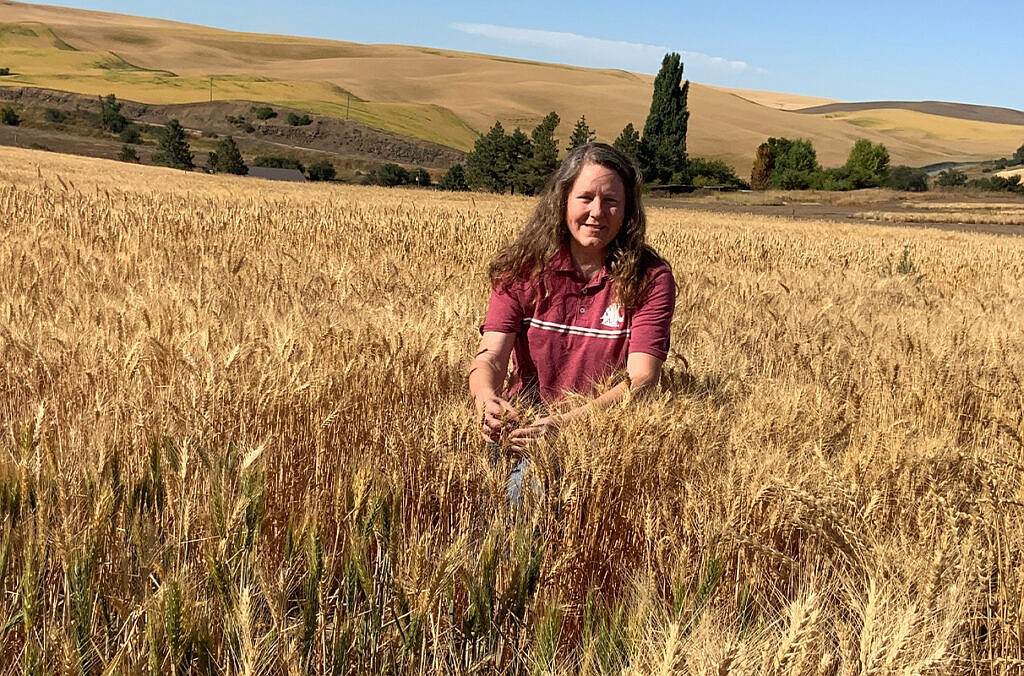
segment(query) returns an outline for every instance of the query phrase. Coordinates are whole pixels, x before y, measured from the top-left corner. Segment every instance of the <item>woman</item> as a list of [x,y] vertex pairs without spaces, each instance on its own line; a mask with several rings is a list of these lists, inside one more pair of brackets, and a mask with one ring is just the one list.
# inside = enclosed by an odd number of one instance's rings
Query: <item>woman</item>
[[[669,345],[669,330],[674,307],[675,285],[670,268],[646,242],[646,219],[641,200],[641,176],[629,158],[607,144],[591,143],[573,149],[547,183],[536,209],[516,239],[497,253],[489,267],[492,291],[479,349],[470,367],[469,386],[475,400],[483,438],[516,457],[564,423],[620,401],[628,389],[636,393],[657,384]],[[514,365],[512,377],[505,383],[510,356]],[[527,409],[544,408],[538,416],[527,417]],[[627,378],[611,383],[624,367]]]

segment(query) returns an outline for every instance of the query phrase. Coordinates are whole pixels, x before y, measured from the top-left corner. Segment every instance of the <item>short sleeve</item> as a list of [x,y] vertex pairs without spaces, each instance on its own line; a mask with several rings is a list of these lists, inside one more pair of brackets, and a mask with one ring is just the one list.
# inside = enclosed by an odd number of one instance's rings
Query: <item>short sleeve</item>
[[492,289],[487,312],[484,322],[480,328],[480,332],[495,332],[511,334],[520,333],[524,316],[524,311],[515,289],[506,289],[496,283]]
[[662,360],[667,358],[669,349],[671,324],[675,303],[676,285],[670,269],[665,265],[652,270],[652,279],[642,294],[632,315],[628,353],[646,353]]

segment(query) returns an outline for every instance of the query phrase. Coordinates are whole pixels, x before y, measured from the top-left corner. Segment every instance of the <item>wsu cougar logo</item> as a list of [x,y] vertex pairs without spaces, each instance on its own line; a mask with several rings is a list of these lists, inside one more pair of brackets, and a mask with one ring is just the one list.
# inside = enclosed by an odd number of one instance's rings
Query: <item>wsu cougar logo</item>
[[625,311],[617,304],[612,304],[605,311],[600,321],[601,325],[613,328],[619,328],[623,325],[625,318]]

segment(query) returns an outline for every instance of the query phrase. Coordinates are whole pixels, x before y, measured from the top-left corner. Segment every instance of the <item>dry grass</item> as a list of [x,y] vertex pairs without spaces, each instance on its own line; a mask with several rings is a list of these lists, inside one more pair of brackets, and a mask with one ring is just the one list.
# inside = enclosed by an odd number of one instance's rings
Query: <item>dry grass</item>
[[3,671],[314,673],[521,671],[568,673],[991,673],[1024,660],[1022,522],[1024,248],[1019,239],[655,210],[652,235],[681,282],[663,395],[579,424],[535,457],[540,468],[562,467],[544,501],[514,518],[503,501],[502,473],[491,468],[474,433],[464,376],[486,300],[485,257],[519,225],[531,202],[490,196],[256,183],[142,168],[21,151],[0,150],[0,287],[0,422],[0,599]]
[[[930,205],[923,211],[870,211],[855,213],[854,217],[866,220],[902,223],[946,223],[972,225],[1024,225],[1024,208],[1014,208],[1004,204],[1001,208],[971,207],[961,210],[942,210],[940,205]],[[1020,234],[1024,234],[1023,229]]]

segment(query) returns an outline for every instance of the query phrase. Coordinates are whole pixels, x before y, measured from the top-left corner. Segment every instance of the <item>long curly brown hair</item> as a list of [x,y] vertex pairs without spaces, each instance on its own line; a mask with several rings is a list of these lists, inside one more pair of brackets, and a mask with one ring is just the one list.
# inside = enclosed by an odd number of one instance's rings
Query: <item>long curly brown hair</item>
[[624,154],[608,144],[589,143],[573,149],[546,183],[534,211],[514,240],[499,250],[489,264],[488,271],[492,283],[507,288],[518,278],[526,278],[537,288],[539,296],[546,294],[542,272],[558,251],[569,242],[570,235],[566,220],[567,201],[573,185],[585,165],[596,164],[615,171],[622,180],[626,194],[626,206],[622,228],[607,249],[605,263],[613,282],[617,302],[627,308],[633,306],[646,285],[647,269],[664,260],[646,242],[646,217],[642,203],[642,176],[635,164]]

